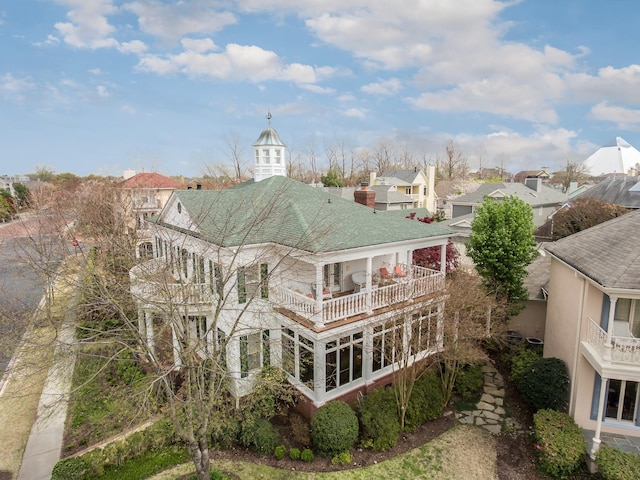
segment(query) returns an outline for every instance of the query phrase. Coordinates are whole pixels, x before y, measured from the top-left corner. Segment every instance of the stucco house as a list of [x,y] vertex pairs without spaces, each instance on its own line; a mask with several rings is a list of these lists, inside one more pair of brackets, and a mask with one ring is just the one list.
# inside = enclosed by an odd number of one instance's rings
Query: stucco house
[[[425,208],[430,212],[435,213],[437,209],[437,196],[435,190],[435,165],[429,165],[426,170],[417,168],[411,169],[403,169],[389,170],[385,171],[378,177],[374,171],[370,175],[370,184],[372,187],[377,186],[394,186],[397,193],[406,195],[412,199],[414,203],[408,207]],[[379,208],[382,209],[393,209],[391,208]],[[385,193],[380,190],[380,194]]]
[[[373,190],[355,190],[355,203],[286,177],[285,146],[276,131],[269,125],[254,145],[255,160],[254,179],[221,191],[175,190],[158,217],[149,221],[153,237],[153,259],[134,267],[130,272],[132,294],[138,308],[140,332],[152,349],[159,345],[157,334],[160,325],[171,325],[173,353],[187,347],[183,334],[207,356],[211,345],[223,345],[231,395],[239,398],[249,393],[263,365],[281,367],[299,392],[298,409],[309,414],[333,398],[352,401],[376,385],[389,383],[397,364],[401,346],[411,344],[410,362],[421,360],[442,349],[444,294],[444,273],[411,265],[413,250],[438,245],[444,261],[449,230],[439,225],[429,225],[372,209]],[[172,355],[173,368],[180,369],[179,355]],[[177,331],[183,323],[176,319],[187,320],[188,332]]]
[[548,293],[544,356],[561,358],[567,363],[571,380],[569,412],[582,428],[594,431],[592,455],[599,449],[601,433],[609,433],[640,437],[639,393],[640,371],[640,250],[638,240],[640,236],[640,211],[635,211],[546,245],[545,249],[551,257],[551,266]]
[[136,257],[146,257],[152,255],[151,234],[147,227],[146,219],[158,215],[167,202],[171,194],[179,185],[175,180],[154,172],[136,173],[130,170],[125,172],[125,178],[118,186],[118,194],[128,226],[129,232],[137,236]]

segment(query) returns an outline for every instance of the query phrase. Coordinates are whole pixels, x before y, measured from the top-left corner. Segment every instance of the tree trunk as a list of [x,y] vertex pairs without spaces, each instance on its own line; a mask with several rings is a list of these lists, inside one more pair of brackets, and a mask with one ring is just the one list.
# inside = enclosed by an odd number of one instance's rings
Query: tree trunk
[[196,469],[196,476],[197,480],[210,480],[210,460],[206,438],[202,438],[197,441],[190,442],[188,446],[188,450]]

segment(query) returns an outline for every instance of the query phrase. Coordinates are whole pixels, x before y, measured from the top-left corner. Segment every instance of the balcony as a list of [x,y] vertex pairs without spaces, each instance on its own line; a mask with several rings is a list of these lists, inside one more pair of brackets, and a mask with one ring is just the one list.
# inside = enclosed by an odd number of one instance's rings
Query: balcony
[[614,328],[614,334],[611,339],[611,347],[606,346],[607,332],[599,326],[599,324],[589,317],[589,323],[586,344],[600,356],[599,360],[601,363],[625,365],[640,365],[640,339],[625,335],[616,335],[616,328]]
[[393,279],[377,285],[373,285],[370,291],[365,289],[358,292],[349,291],[323,297],[321,301],[317,300],[308,294],[306,295],[294,289],[283,287],[274,289],[272,298],[278,306],[290,311],[296,315],[312,321],[319,327],[357,315],[371,313],[377,309],[399,304],[418,297],[444,291],[445,278],[442,272],[415,266],[403,266],[408,273],[406,277]]
[[168,304],[197,306],[211,304],[214,298],[209,285],[205,283],[193,283],[176,281],[174,277],[166,271],[166,264],[160,259],[154,259],[136,266],[130,270],[130,290],[135,299],[143,303],[164,305]]

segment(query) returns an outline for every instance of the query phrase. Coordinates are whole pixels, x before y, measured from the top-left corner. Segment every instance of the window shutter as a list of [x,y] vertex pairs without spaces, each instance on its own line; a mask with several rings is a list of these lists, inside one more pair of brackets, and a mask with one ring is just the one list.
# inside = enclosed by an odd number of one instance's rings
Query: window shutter
[[246,303],[247,299],[245,269],[244,267],[239,267],[237,271],[237,280],[238,302],[241,304]]

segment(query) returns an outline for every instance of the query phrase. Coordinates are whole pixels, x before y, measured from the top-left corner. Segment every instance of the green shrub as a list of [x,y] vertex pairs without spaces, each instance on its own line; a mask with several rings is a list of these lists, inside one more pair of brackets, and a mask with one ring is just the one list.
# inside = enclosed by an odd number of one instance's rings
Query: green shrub
[[352,456],[350,452],[349,451],[345,451],[338,454],[333,457],[331,461],[332,465],[347,465],[351,464],[352,460]]
[[556,358],[541,358],[532,364],[525,372],[520,383],[520,390],[524,400],[537,410],[544,409],[552,409],[560,411],[565,408],[569,391],[569,377],[566,365],[563,360]]
[[585,443],[581,429],[569,415],[549,409],[543,409],[534,414],[534,431],[537,454],[537,464],[541,472],[555,478],[567,478],[583,464],[585,457]]
[[541,358],[539,354],[534,349],[521,348],[511,359],[511,370],[509,378],[513,383],[515,385],[519,385],[525,372],[528,370],[531,365]]
[[420,379],[415,382],[412,394],[407,405],[407,409],[405,417],[405,427],[409,432],[428,421],[436,419],[441,415],[444,408],[444,399],[442,391],[442,383],[435,372],[427,371]]
[[400,432],[401,428],[397,410],[397,405],[393,389],[389,388],[379,388],[366,395],[358,408],[358,412],[362,431],[361,437],[363,446],[370,447],[374,450],[381,451],[387,450],[396,445]]
[[95,476],[95,472],[93,466],[89,460],[83,456],[78,457],[71,457],[57,462],[52,471],[52,480],[78,480],[89,479]]
[[313,462],[314,458],[314,455],[311,449],[304,449],[301,453],[301,457],[300,455],[301,460],[308,463]]
[[245,437],[245,441],[248,441],[247,445],[251,447],[255,452],[261,455],[268,455],[273,454],[281,439],[279,433],[271,423],[264,419],[257,419],[246,434]]
[[289,456],[291,460],[300,460],[301,456],[301,453],[299,448],[294,447],[290,449]]
[[602,444],[597,452],[595,462],[598,468],[600,474],[604,480],[623,480],[640,478],[640,457],[636,454],[628,452],[624,452],[618,449]]
[[277,460],[281,460],[285,457],[286,453],[286,447],[283,445],[279,445],[275,448],[274,452],[274,456]]
[[477,396],[479,392],[481,392],[484,385],[484,378],[481,365],[468,365],[460,371],[457,374],[455,382],[455,391],[465,399],[469,399]]
[[311,438],[320,456],[332,456],[336,454],[352,448],[358,438],[359,431],[358,420],[356,414],[345,402],[339,401],[332,401],[321,407],[311,421]]
[[[209,476],[210,480],[233,480],[232,478],[220,471],[216,469],[214,469],[210,471],[210,475]],[[198,478],[194,475],[190,477],[186,480],[195,480]]]

